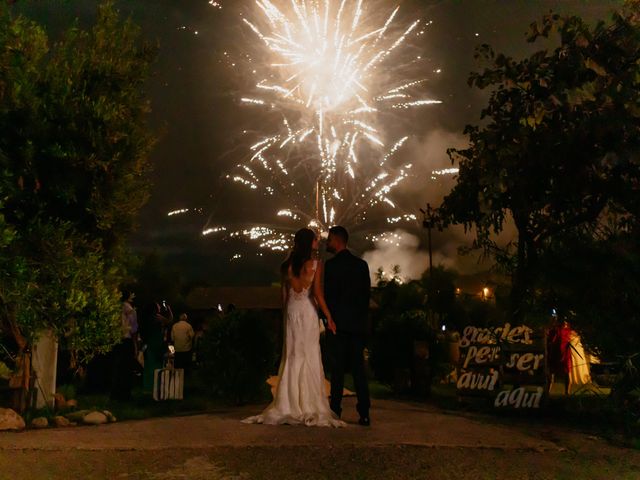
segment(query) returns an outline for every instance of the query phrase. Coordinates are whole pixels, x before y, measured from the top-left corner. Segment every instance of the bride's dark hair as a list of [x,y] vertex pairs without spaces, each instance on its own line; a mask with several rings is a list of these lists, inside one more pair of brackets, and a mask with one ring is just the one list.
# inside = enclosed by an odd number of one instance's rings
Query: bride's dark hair
[[301,273],[303,265],[312,257],[312,250],[313,242],[316,236],[314,231],[308,228],[302,228],[295,233],[294,240],[294,245],[288,257],[282,265],[281,269],[283,276],[286,276],[289,268],[291,265],[292,272],[295,277],[299,277]]

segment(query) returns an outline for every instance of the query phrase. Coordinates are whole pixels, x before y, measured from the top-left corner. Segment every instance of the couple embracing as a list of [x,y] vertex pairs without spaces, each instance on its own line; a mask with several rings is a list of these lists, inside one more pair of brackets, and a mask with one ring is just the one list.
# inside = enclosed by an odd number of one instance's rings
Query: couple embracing
[[[327,251],[335,255],[324,265],[318,258],[318,237],[312,230],[305,228],[296,232],[293,250],[282,266],[282,286],[285,321],[283,352],[279,370],[279,382],[272,403],[259,415],[244,419],[244,423],[285,424],[303,424],[309,426],[321,426],[342,427],[347,425],[340,419],[345,370],[349,367],[353,375],[358,402],[359,424],[366,426],[370,424],[369,414],[370,404],[369,393],[364,368],[364,352],[370,292],[370,277],[367,263],[347,250],[348,234],[344,227],[336,226],[330,229],[327,241]],[[324,372],[319,341],[320,327],[319,308],[327,320],[327,334],[332,353],[331,380],[331,403],[327,398],[324,385]]]

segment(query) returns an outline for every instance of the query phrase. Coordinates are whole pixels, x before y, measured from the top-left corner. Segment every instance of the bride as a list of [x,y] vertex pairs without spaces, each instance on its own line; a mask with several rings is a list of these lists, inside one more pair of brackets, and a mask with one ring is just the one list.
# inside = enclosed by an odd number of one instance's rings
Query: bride
[[328,320],[327,329],[335,334],[335,325],[325,302],[322,285],[322,264],[317,258],[318,240],[315,233],[306,227],[295,233],[293,249],[287,259],[282,265],[282,288],[285,317],[285,326],[283,351],[279,372],[279,382],[272,402],[261,414],[244,419],[243,423],[286,424],[302,424],[310,426],[342,427],[346,425],[330,409],[324,385],[325,380],[321,357],[319,338],[320,332],[320,322],[317,312],[318,307],[322,310]]

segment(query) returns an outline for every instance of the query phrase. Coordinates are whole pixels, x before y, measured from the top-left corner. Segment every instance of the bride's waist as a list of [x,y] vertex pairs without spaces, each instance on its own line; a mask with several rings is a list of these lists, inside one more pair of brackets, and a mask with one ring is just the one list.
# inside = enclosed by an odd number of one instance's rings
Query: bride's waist
[[306,300],[311,298],[311,294],[308,290],[304,290],[300,292],[294,291],[296,290],[291,289],[289,295],[289,299],[292,300]]
[[315,304],[312,298],[308,295],[304,296],[300,295],[301,296],[291,296],[287,304],[287,308],[291,309],[296,307],[307,308],[311,307],[315,308]]

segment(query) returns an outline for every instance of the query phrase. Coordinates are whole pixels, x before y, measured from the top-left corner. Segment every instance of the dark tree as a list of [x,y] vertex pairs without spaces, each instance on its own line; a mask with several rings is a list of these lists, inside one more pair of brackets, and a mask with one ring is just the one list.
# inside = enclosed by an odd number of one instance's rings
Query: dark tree
[[[492,255],[512,273],[512,315],[523,316],[533,298],[540,275],[540,258],[557,239],[572,232],[583,232],[589,236],[604,223],[615,222],[624,229],[638,216],[640,193],[640,163],[638,157],[640,142],[640,2],[629,2],[608,21],[592,26],[575,16],[566,17],[550,14],[531,26],[527,40],[533,43],[540,38],[558,38],[560,44],[553,50],[542,50],[520,61],[497,53],[485,44],[477,50],[477,57],[489,63],[483,72],[471,74],[469,85],[491,90],[488,106],[482,111],[482,126],[467,126],[465,132],[469,138],[469,149],[449,151],[450,158],[460,167],[457,185],[445,199],[439,213],[443,223],[460,223],[477,231],[476,246]],[[497,246],[491,235],[500,232],[510,220],[517,228],[517,241],[505,248]]]
[[[144,88],[155,49],[141,40],[139,30],[129,21],[122,21],[110,2],[101,6],[94,26],[86,31],[74,25],[54,42],[41,26],[22,16],[13,17],[12,8],[0,3],[0,231],[0,316],[4,331],[13,336],[22,356],[43,330],[52,330],[72,352],[75,360],[86,360],[96,353],[107,350],[119,339],[120,283],[124,275],[125,241],[148,194],[149,151],[154,141],[146,124],[148,105]],[[24,378],[28,388],[28,373]]]

